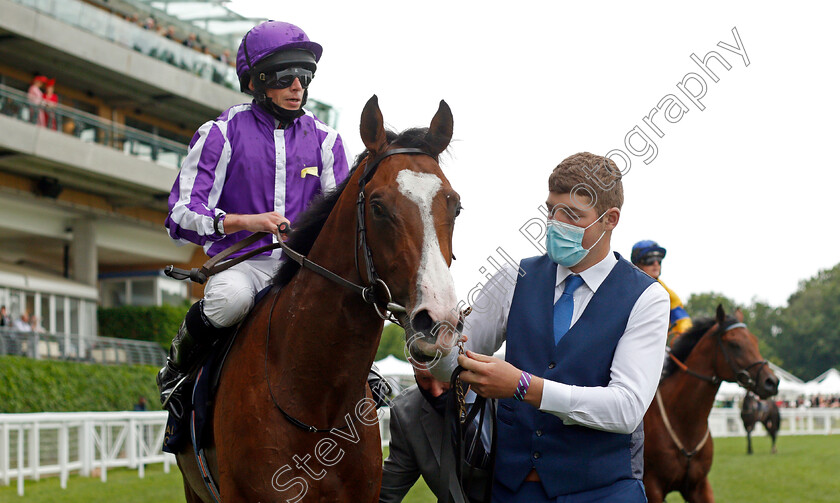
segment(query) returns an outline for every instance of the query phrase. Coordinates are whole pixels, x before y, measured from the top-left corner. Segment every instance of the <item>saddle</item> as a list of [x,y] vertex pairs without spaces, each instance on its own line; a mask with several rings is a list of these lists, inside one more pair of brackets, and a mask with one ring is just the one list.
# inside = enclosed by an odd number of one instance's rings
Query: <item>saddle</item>
[[206,444],[210,429],[205,429],[206,425],[211,424],[212,406],[226,357],[235,340],[239,327],[237,326],[232,336],[216,342],[211,348],[210,353],[203,365],[181,385],[186,390],[191,390],[181,403],[183,407],[180,417],[169,410],[163,446],[163,451],[177,454],[184,449],[191,438],[191,433],[195,434],[195,443],[196,452]]
[[[165,432],[163,450],[175,454],[181,452],[194,435],[193,445],[195,452],[199,453],[211,438],[212,413],[214,400],[226,359],[236,339],[240,325],[235,327],[231,336],[216,341],[211,347],[204,363],[181,385],[184,390],[191,390],[181,403],[182,407],[181,414],[177,415],[170,409]],[[374,366],[369,372],[368,381],[377,408],[385,405],[392,390],[388,382]],[[272,287],[268,286],[255,296],[254,307],[267,296]]]

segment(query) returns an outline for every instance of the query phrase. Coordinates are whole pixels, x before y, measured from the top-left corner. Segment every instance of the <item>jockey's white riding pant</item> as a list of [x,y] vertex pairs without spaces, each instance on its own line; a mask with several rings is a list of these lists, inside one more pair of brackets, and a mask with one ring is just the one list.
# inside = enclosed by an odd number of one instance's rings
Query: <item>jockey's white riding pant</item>
[[277,259],[265,256],[259,256],[240,263],[211,277],[206,285],[203,309],[204,315],[216,328],[229,327],[241,322],[253,306],[255,295],[261,290],[269,285],[280,263]]

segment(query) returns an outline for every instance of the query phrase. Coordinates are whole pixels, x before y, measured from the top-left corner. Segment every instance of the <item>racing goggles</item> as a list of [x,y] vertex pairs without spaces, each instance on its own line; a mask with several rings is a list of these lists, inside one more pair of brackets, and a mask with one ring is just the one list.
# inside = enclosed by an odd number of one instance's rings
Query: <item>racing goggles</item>
[[651,265],[655,263],[660,263],[661,265],[662,257],[662,256],[658,254],[653,254],[642,258],[641,263],[646,266],[647,266]]
[[266,88],[277,89],[284,89],[290,87],[296,78],[300,81],[302,88],[307,89],[315,74],[311,71],[300,67],[291,67],[281,70],[275,71],[261,72],[259,76],[260,80],[264,82]]

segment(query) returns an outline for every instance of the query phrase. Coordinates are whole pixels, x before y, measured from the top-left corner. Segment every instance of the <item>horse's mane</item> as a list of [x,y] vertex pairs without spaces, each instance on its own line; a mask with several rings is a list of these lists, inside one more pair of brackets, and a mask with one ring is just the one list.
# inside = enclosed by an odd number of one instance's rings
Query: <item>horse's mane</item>
[[[693,327],[678,337],[671,348],[670,353],[683,363],[695,347],[704,334],[716,323],[716,319],[712,317],[703,317],[693,320]],[[679,368],[675,362],[670,358],[666,358],[662,374],[662,380],[676,372]],[[731,316],[725,316],[724,327],[737,322],[735,318]]]
[[[334,189],[318,196],[312,201],[307,209],[298,216],[286,243],[290,248],[304,255],[309,254],[324,225],[349,181],[353,173],[370,152],[366,150],[357,156],[346,180]],[[437,160],[426,137],[428,132],[428,128],[412,128],[398,133],[386,129],[386,139],[390,145],[420,149],[430,154]],[[298,262],[284,259],[273,280],[274,285],[282,288],[290,282],[300,268]]]

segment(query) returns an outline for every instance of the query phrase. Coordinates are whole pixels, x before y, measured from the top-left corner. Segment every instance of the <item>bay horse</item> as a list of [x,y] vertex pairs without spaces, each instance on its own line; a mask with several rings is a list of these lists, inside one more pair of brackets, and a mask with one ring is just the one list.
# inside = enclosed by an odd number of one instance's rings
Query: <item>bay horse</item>
[[780,428],[780,411],[774,400],[761,400],[748,390],[745,396],[742,405],[741,416],[747,435],[747,453],[752,454],[751,434],[756,424],[759,423],[763,424],[768,434],[772,438],[771,453],[775,454],[777,452],[776,445],[776,440],[778,432]]
[[[258,303],[240,328],[223,368],[213,409],[212,442],[205,450],[207,467],[197,463],[192,446],[178,456],[188,503],[284,501],[372,503],[378,501],[382,472],[382,456],[378,419],[366,380],[374,358],[388,309],[396,314],[408,333],[418,337],[412,351],[426,359],[455,345],[456,332],[438,330],[439,325],[456,326],[459,322],[454,284],[449,269],[452,258],[452,236],[461,201],[440,168],[437,157],[447,148],[452,136],[454,118],[443,100],[429,127],[412,129],[397,135],[387,130],[375,95],[367,103],[361,115],[360,134],[367,151],[359,156],[348,180],[309,208],[298,220],[284,248],[307,256],[302,265],[287,259],[277,273],[272,291]],[[219,495],[203,479],[209,473],[218,484]]]
[[725,314],[723,307],[719,304],[715,318],[703,318],[696,320],[692,329],[678,337],[671,348],[655,398],[644,417],[644,485],[649,503],[662,503],[667,494],[678,490],[686,502],[697,503],[714,502],[714,496],[708,477],[711,467],[714,449],[708,426],[708,417],[722,381],[736,382],[764,398],[776,394],[779,381],[760,354],[756,337],[747,328],[740,313],[736,312],[737,318]]

